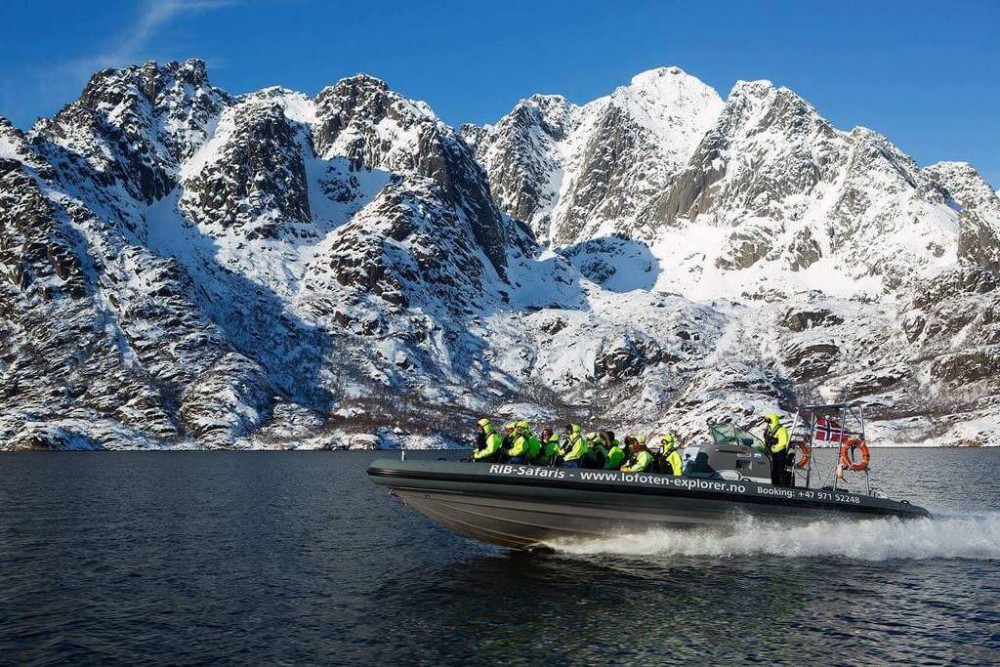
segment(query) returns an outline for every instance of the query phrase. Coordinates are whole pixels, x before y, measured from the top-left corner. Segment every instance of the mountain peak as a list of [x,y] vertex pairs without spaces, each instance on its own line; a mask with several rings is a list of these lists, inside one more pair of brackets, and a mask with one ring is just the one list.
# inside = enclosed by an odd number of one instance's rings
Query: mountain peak
[[[173,175],[181,162],[192,155],[211,133],[213,121],[231,99],[228,94],[209,83],[205,64],[202,60],[192,59],[183,62],[173,61],[162,63],[153,61],[118,69],[105,69],[92,76],[78,100],[66,106],[49,122],[38,122],[31,133],[32,139],[41,138],[56,149],[83,157],[95,178],[102,182],[114,174],[133,196],[148,203],[159,199],[173,187]],[[108,127],[115,128],[110,137]]]
[[394,93],[386,82],[369,74],[360,73],[340,79],[334,84],[323,88],[316,97],[317,100],[330,95],[347,95],[352,97],[359,96],[368,97],[378,95],[384,95]]
[[554,137],[560,138],[564,135],[572,113],[576,107],[567,101],[565,97],[557,95],[542,95],[536,94],[518,103],[507,117],[514,119],[519,119],[530,125],[540,126],[543,130]]
[[294,121],[307,124],[312,124],[317,122],[315,102],[303,93],[279,86],[271,86],[250,94],[241,96],[240,100],[245,101],[279,105],[282,108],[286,117]]
[[974,209],[989,205],[1000,211],[1000,201],[992,187],[970,163],[957,161],[942,161],[926,167],[924,171],[930,175],[935,181],[949,191],[950,195],[965,209]]
[[515,111],[521,108],[530,107],[537,108],[543,115],[548,116],[556,115],[563,116],[576,107],[561,95],[535,94],[528,98],[520,101],[515,105],[514,110]]
[[632,77],[629,86],[620,87],[612,94],[612,98],[631,97],[648,97],[661,103],[675,104],[690,98],[702,101],[718,101],[718,106],[721,107],[721,99],[715,89],[677,67],[672,66],[652,69],[639,73]]
[[697,134],[703,132],[714,120],[722,110],[723,102],[715,89],[677,67],[664,67],[640,73],[632,78],[631,85],[617,88],[611,95],[611,104],[623,110],[668,143],[675,143],[675,132],[686,125]]
[[810,103],[791,89],[784,86],[777,86],[771,80],[762,79],[749,81],[740,80],[735,83],[729,94],[728,101],[748,100],[755,104],[762,102],[767,106],[773,106],[779,104],[785,107],[791,107],[814,114],[819,115]]
[[620,123],[636,128],[656,145],[672,169],[687,160],[705,132],[715,121],[725,105],[716,90],[677,67],[665,67],[640,73],[633,77],[631,85],[617,88],[609,97],[600,99],[585,105],[584,109],[598,110],[599,124],[606,127],[598,133],[604,133]]
[[192,58],[184,61],[170,61],[160,64],[153,60],[147,61],[141,66],[141,71],[146,74],[168,73],[179,76],[196,85],[207,83],[208,79],[207,65],[202,59]]
[[15,126],[4,116],[0,114],[0,135],[11,133],[17,133],[19,132]]
[[0,159],[7,158],[22,160],[27,151],[24,135],[21,131],[10,123],[8,119],[0,115]]
[[390,114],[397,116],[409,116],[410,122],[422,120],[440,121],[426,102],[410,99],[391,89],[385,81],[367,74],[359,74],[341,79],[334,85],[325,87],[314,99],[320,114],[340,113],[345,110],[356,109],[364,109],[366,114],[378,119]]
[[817,131],[828,136],[836,131],[817,111],[810,103],[789,88],[776,86],[769,80],[740,81],[736,82],[730,92],[721,115],[721,124],[732,129],[739,125],[746,129],[766,127],[797,134],[802,132],[809,134]]
[[772,81],[765,79],[759,79],[757,80],[737,80],[730,92],[730,96],[737,94],[763,96],[777,89]]
[[974,167],[971,163],[964,161],[940,161],[928,166],[928,169],[931,169],[943,171],[950,171],[970,174],[976,171]]
[[676,77],[682,79],[692,79],[701,82],[697,78],[690,75],[680,68],[675,66],[665,66],[644,71],[634,75],[630,81],[631,85],[639,87],[654,85],[660,80],[665,78]]
[[537,93],[530,96],[526,101],[542,106],[557,104],[568,104],[567,100],[564,96],[555,94],[537,94]]
[[353,76],[341,78],[332,88],[339,88],[372,89],[385,92],[389,92],[390,88],[387,83],[383,80],[365,73],[359,73]]
[[152,100],[172,81],[178,80],[196,88],[209,85],[206,63],[198,59],[190,59],[183,62],[171,61],[161,64],[151,60],[141,65],[133,65],[123,68],[108,68],[95,73],[89,80],[81,96],[81,102],[93,109],[105,99],[111,90],[123,85],[133,85]]

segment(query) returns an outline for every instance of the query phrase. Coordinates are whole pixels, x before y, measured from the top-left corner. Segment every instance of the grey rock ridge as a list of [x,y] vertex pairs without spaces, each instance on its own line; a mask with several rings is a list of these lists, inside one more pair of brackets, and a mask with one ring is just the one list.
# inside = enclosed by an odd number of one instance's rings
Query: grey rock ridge
[[988,445],[1000,443],[1000,198],[968,163],[920,166],[883,137],[867,129],[838,130],[792,91],[764,82],[738,82],[726,98],[676,67],[646,71],[607,96],[579,106],[557,95],[532,95],[493,125],[450,128],[423,103],[405,98],[378,79],[358,74],[309,97],[280,87],[234,96],[212,85],[203,62],[194,60],[99,71],[76,101],[24,133],[0,117],[0,449],[439,447],[459,444],[480,414],[649,433],[669,427],[688,440],[704,435],[706,419],[741,420],[808,401],[849,399],[865,402],[877,444]]

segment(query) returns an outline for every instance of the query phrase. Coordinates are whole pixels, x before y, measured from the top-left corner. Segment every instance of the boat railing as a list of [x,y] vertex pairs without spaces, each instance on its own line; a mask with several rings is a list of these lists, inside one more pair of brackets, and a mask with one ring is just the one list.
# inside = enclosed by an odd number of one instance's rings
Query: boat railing
[[[790,442],[797,451],[797,455],[803,451],[803,444],[808,447],[809,453],[808,463],[803,470],[806,477],[806,489],[811,485],[813,468],[816,459],[815,448],[840,448],[844,440],[849,437],[859,437],[862,441],[866,441],[864,412],[860,403],[839,403],[830,404],[801,406],[796,411],[790,432]],[[828,439],[817,441],[816,436],[819,418],[828,420],[825,429]],[[865,495],[873,495],[872,480],[870,470],[866,468],[863,472],[865,477]],[[838,475],[834,474],[833,489],[837,490],[840,480]],[[839,463],[839,455],[835,462],[835,468]],[[793,476],[797,472],[793,466]]]

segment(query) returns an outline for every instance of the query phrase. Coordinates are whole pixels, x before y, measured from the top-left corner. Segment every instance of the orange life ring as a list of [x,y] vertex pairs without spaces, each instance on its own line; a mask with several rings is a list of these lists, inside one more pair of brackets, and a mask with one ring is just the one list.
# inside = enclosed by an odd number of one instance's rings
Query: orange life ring
[[796,447],[802,452],[802,458],[795,463],[795,467],[799,469],[807,467],[809,463],[811,455],[811,449],[808,444],[804,442],[796,443]]
[[[840,464],[846,469],[857,472],[867,470],[869,466],[870,457],[870,453],[866,443],[862,440],[855,437],[851,437],[842,443],[840,450]],[[851,450],[856,447],[861,449],[861,460],[856,462],[851,458]]]

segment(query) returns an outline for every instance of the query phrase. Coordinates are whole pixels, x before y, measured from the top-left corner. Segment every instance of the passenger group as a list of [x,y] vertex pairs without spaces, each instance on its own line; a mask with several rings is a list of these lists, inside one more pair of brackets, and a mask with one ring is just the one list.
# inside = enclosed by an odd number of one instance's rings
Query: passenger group
[[619,441],[613,431],[597,431],[584,434],[579,424],[566,424],[562,439],[546,426],[536,438],[528,421],[506,423],[500,435],[489,418],[479,420],[473,460],[480,462],[506,462],[520,464],[613,470],[630,473],[651,472],[680,476],[684,473],[678,438],[672,432],[660,436],[655,450],[647,446],[644,436],[628,435]]
[[[648,446],[644,437],[639,435],[627,435],[620,441],[612,431],[597,431],[584,434],[580,424],[566,424],[561,438],[549,427],[543,428],[539,436],[533,434],[530,423],[526,421],[506,423],[502,434],[497,431],[490,419],[484,418],[478,421],[478,430],[473,460],[479,462],[506,462],[518,464],[613,470],[629,473],[649,472],[679,476],[684,475],[684,462],[681,455],[681,446],[675,434],[671,432],[661,435],[652,447]],[[771,462],[771,482],[777,486],[794,486],[794,476],[789,469],[789,433],[777,413],[764,416],[766,424],[762,446]]]

